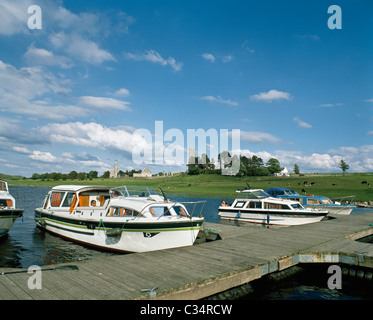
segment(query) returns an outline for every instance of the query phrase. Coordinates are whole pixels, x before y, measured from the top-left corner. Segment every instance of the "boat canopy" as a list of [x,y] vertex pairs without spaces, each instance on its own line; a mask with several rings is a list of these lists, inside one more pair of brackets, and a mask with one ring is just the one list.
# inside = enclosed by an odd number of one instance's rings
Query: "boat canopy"
[[287,188],[277,187],[273,187],[271,188],[265,189],[264,191],[270,195],[275,197],[281,195],[300,195],[295,191],[291,190]]

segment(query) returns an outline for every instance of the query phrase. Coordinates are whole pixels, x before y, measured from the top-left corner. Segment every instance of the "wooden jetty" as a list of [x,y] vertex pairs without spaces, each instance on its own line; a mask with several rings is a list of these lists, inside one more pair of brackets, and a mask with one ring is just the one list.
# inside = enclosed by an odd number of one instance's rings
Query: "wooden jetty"
[[[27,284],[31,276],[26,269],[18,269],[0,268],[0,277],[0,299],[43,300],[89,300],[150,299],[150,293],[142,290],[157,287],[155,299],[201,299],[250,282],[274,272],[283,270],[301,263],[328,263],[373,268],[373,244],[356,241],[361,238],[373,235],[373,212],[359,215],[340,216],[316,223],[304,225],[278,228],[247,224],[237,226],[233,224],[216,224],[206,223],[205,228],[219,229],[221,240],[205,242],[194,246],[151,252],[122,255],[114,255],[103,258],[96,258],[68,264],[77,266],[78,270],[59,269],[42,271],[42,289],[30,289]],[[17,270],[26,272],[6,274]]]

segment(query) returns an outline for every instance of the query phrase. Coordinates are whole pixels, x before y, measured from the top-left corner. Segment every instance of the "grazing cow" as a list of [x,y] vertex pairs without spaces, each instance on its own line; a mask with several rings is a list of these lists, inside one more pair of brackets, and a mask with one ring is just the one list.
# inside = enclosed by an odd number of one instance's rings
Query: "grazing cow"
[[311,186],[314,186],[315,184],[315,182],[311,182]]
[[304,189],[302,189],[303,194],[306,194],[306,190]]
[[367,184],[367,181],[363,181],[360,183],[364,184]]

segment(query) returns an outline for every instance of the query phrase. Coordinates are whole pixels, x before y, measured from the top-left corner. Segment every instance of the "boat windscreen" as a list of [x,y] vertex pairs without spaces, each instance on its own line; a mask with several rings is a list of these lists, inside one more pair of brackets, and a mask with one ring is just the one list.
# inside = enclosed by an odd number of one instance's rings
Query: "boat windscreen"
[[158,195],[158,193],[152,188],[144,186],[120,186],[122,187],[118,187],[110,189],[110,196],[113,198],[121,196],[124,197],[149,197],[152,195]]
[[244,190],[246,191],[241,191],[238,197],[237,198],[251,199],[255,199],[268,198],[269,196],[269,194],[262,190]]

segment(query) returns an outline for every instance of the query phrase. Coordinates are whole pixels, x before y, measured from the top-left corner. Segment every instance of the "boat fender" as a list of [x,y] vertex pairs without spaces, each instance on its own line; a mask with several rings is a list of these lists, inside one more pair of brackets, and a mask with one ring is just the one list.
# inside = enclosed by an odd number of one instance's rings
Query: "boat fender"
[[241,213],[242,212],[238,211],[237,218],[240,218],[241,217]]
[[112,237],[121,235],[122,231],[122,229],[120,228],[114,228],[112,229],[106,230],[106,234],[108,237]]

